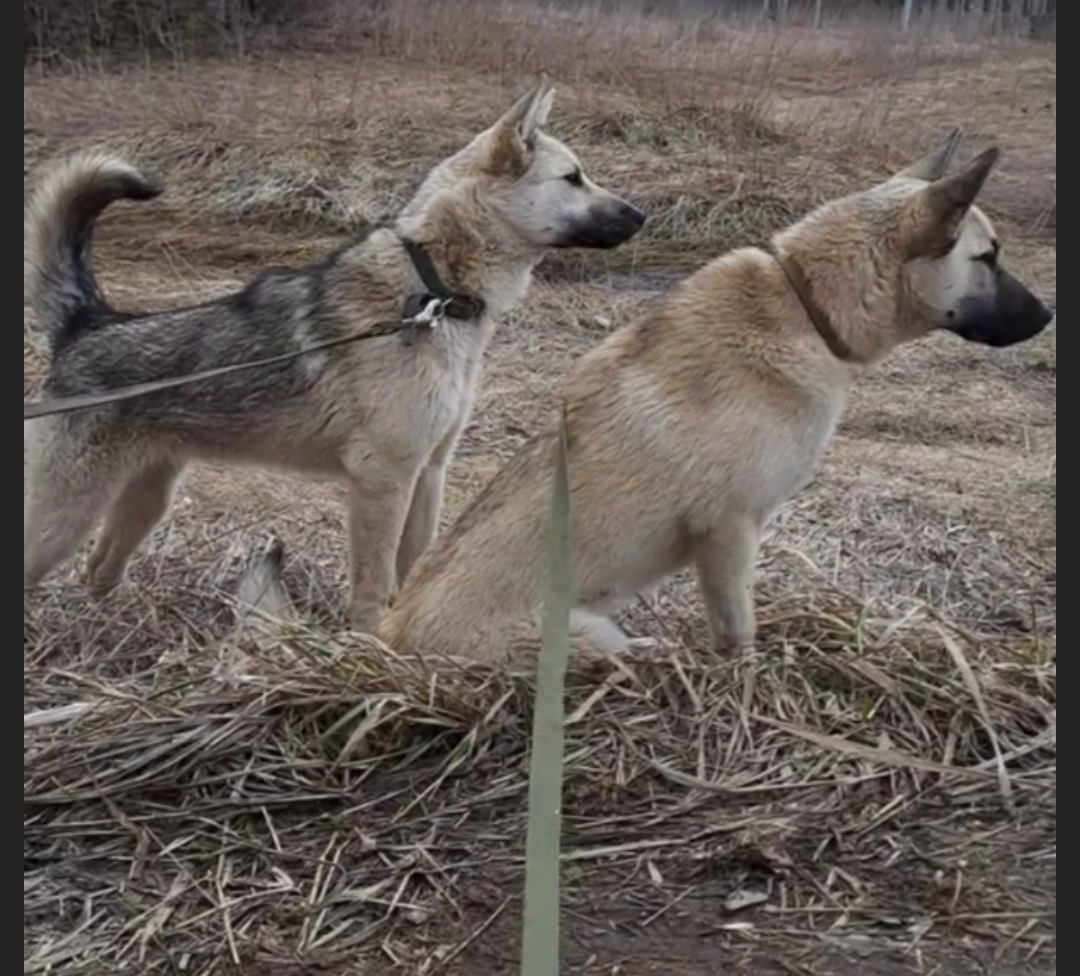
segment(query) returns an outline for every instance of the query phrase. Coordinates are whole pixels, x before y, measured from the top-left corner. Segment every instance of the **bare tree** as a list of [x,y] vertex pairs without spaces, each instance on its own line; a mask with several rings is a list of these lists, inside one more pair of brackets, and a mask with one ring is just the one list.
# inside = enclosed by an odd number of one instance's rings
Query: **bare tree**
[[1003,0],[991,0],[991,7],[990,11],[991,19],[991,31],[994,33],[999,33],[1002,27],[1003,13]]
[[914,0],[904,0],[901,16],[901,27],[902,31],[906,32],[910,30],[914,6]]

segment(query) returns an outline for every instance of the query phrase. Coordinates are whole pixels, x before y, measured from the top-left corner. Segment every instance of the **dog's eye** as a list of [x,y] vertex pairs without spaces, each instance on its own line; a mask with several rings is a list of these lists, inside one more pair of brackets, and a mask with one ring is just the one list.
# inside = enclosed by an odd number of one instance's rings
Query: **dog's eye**
[[576,170],[564,176],[563,179],[572,186],[577,187],[582,187],[584,182],[582,173],[580,170]]

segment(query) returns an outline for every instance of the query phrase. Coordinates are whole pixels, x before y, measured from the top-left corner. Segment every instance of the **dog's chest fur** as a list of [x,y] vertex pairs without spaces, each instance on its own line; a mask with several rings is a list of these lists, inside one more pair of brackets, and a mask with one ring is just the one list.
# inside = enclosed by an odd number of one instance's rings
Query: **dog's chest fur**
[[454,428],[464,423],[472,407],[480,381],[484,353],[492,332],[490,321],[486,319],[480,322],[447,322],[421,337],[412,351],[415,356],[411,371],[418,382],[415,388],[427,394],[419,407],[427,415],[433,439],[440,441]]
[[420,331],[411,345],[399,336],[358,344],[315,389],[326,415],[334,420],[323,429],[325,438],[338,450],[346,448],[350,442],[369,441],[396,456],[413,458],[420,463],[467,422],[481,378],[482,360],[494,326],[489,317],[476,322],[446,320],[433,329]]

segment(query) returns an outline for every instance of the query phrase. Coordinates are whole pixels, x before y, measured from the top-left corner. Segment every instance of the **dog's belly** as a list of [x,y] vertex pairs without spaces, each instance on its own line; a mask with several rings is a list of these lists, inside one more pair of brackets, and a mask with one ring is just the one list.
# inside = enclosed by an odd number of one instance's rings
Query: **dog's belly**
[[184,453],[195,460],[217,464],[249,468],[256,468],[274,472],[300,476],[318,481],[334,481],[343,479],[347,476],[340,451],[328,445],[303,444],[281,441],[266,441],[250,440],[241,446],[200,443]]

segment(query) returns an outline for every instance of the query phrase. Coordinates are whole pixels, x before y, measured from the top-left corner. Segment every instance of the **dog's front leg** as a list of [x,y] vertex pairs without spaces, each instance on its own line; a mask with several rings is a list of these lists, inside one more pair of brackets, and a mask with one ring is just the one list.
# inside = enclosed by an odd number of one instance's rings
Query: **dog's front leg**
[[416,478],[415,472],[393,467],[380,467],[375,460],[369,460],[363,468],[351,474],[348,501],[348,520],[350,563],[350,596],[348,610],[350,624],[360,632],[375,633],[383,611],[387,606],[394,591],[396,555]]
[[432,463],[425,467],[418,476],[397,552],[396,565],[396,576],[398,588],[402,585],[411,567],[428,546],[437,532],[441,511],[447,465]]
[[442,508],[446,473],[464,424],[463,420],[446,436],[433,453],[427,464],[418,476],[397,553],[396,567],[398,587],[402,585],[410,569],[431,542],[437,532]]
[[715,527],[698,544],[694,561],[713,640],[714,649],[721,654],[753,647],[756,629],[752,589],[760,536],[759,526],[750,518],[732,518]]

